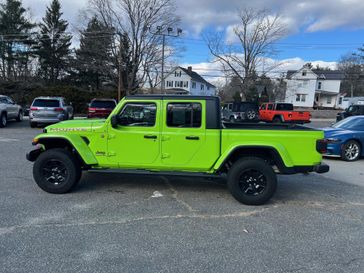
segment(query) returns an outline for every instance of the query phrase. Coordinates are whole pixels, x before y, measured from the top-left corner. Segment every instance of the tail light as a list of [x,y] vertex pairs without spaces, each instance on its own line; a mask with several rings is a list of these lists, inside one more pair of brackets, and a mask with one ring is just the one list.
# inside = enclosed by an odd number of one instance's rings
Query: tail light
[[37,111],[39,109],[36,107],[31,107],[30,110],[33,111]]
[[58,112],[62,112],[65,110],[63,108],[59,107],[53,109],[55,110],[53,111]]
[[92,113],[96,112],[96,108],[89,108],[88,112],[89,111],[91,113]]
[[326,139],[319,139],[321,140],[317,140],[316,143],[316,148],[317,152],[318,152],[322,154],[326,153],[327,151],[327,143],[328,143]]

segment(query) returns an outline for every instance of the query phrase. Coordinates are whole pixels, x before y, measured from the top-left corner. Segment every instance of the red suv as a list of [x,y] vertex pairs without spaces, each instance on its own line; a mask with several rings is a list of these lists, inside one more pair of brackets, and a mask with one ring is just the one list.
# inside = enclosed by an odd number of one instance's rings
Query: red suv
[[116,100],[112,99],[93,99],[89,105],[88,112],[88,118],[107,118],[116,106],[117,104]]

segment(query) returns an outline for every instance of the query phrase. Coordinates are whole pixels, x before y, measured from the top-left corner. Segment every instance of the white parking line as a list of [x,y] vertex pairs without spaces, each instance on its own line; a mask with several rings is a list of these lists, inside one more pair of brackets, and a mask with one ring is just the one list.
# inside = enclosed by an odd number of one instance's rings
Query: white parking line
[[0,137],[0,142],[11,142],[20,141],[18,139],[4,138]]

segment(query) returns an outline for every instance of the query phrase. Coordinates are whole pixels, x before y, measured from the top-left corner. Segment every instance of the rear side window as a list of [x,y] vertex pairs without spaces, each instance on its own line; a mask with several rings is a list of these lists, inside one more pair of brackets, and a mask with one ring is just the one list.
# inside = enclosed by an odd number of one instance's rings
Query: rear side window
[[198,128],[201,127],[202,107],[200,103],[169,103],[167,106],[167,126],[170,127]]
[[90,105],[90,107],[95,108],[111,108],[111,109],[115,108],[116,104],[114,101],[97,100],[93,100]]
[[267,109],[269,110],[273,110],[273,104],[268,104]]
[[122,120],[122,126],[126,126],[153,127],[155,125],[156,115],[156,105],[153,103],[127,103],[119,115],[119,119]]
[[285,111],[293,111],[293,105],[291,104],[277,104],[276,106],[276,110]]
[[32,105],[34,107],[59,107],[60,105],[59,100],[53,100],[41,99],[38,99],[34,100],[34,101]]

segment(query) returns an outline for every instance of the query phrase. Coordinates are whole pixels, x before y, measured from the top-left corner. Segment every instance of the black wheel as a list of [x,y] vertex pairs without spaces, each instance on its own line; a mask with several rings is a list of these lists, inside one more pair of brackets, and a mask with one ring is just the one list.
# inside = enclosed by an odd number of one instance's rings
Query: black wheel
[[30,127],[32,128],[36,128],[37,127],[37,123],[35,122],[30,122]]
[[277,124],[282,123],[282,121],[280,117],[274,117],[274,118],[272,122]]
[[16,119],[17,122],[19,122],[23,121],[23,112],[20,110]]
[[7,123],[7,117],[6,113],[1,113],[0,118],[0,128],[2,128],[6,127]]
[[361,146],[357,141],[353,140],[349,140],[349,141],[345,143],[342,147],[341,156],[342,159],[346,161],[355,161],[359,159],[361,155]]
[[257,112],[253,109],[248,109],[246,113],[246,116],[247,120],[251,120],[249,121],[256,119],[257,116]]
[[59,194],[66,193],[72,189],[79,181],[82,171],[80,166],[77,160],[72,153],[64,149],[57,148],[53,149],[47,150],[40,155],[35,162],[33,166],[33,176],[38,186],[45,191],[51,193],[55,193]]
[[261,205],[267,202],[275,193],[277,186],[277,180],[275,172],[267,162],[259,158],[250,157],[241,159],[235,163],[229,171],[228,176],[228,182],[227,182],[229,190],[235,199],[244,204],[249,205]]

